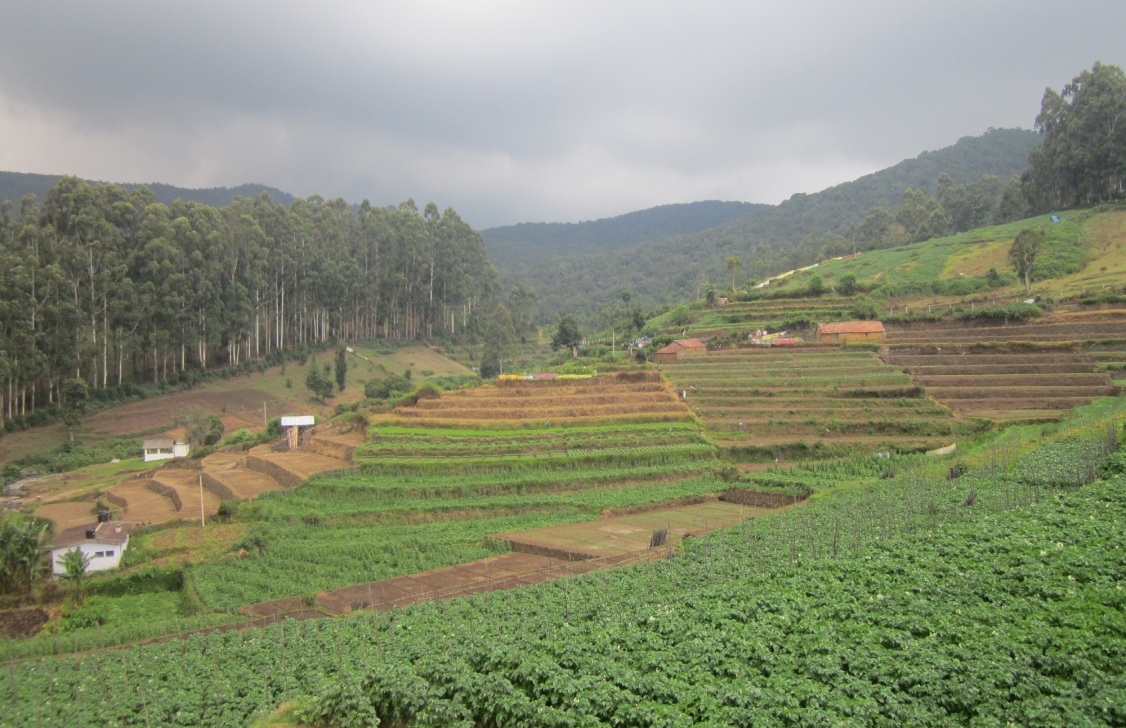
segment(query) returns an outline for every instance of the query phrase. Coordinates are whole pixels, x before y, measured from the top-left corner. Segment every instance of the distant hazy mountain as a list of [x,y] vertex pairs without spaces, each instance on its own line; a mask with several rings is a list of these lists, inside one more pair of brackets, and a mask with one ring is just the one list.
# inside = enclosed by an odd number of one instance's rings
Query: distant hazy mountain
[[506,261],[519,257],[526,266],[529,256],[539,258],[616,250],[672,236],[698,232],[743,217],[767,206],[744,202],[703,201],[699,202],[665,205],[600,220],[576,223],[526,223],[482,230],[487,252],[493,264],[504,267]]
[[[245,184],[232,188],[221,187],[217,188],[197,189],[182,188],[160,183],[139,184],[122,182],[121,186],[130,190],[143,185],[152,191],[158,203],[168,204],[177,199],[190,200],[216,207],[227,206],[235,197],[257,197],[262,191],[267,192],[273,201],[287,206],[295,200],[294,196],[275,188],[257,184]],[[18,208],[19,200],[28,194],[35,194],[41,203],[45,199],[47,190],[59,181],[61,175],[53,175],[10,172],[0,172],[0,200],[9,199]]]
[[[486,230],[486,246],[506,288],[521,283],[537,289],[542,317],[555,320],[563,311],[589,315],[617,299],[627,289],[642,305],[664,305],[693,298],[699,283],[708,280],[719,282],[730,278],[723,265],[727,256],[740,256],[744,262],[739,277],[759,277],[786,269],[793,261],[786,256],[809,235],[841,231],[862,221],[871,207],[879,205],[894,211],[908,187],[934,194],[940,174],[946,173],[959,185],[993,174],[1006,181],[1026,168],[1029,153],[1041,140],[1032,130],[992,129],[980,137],[965,137],[950,147],[924,153],[889,168],[813,194],[796,194],[777,206],[747,206],[751,213],[707,229],[646,240],[632,246],[610,245],[602,252],[589,252],[591,243],[581,250],[552,249],[549,241],[537,242],[542,249],[520,255],[494,256]],[[613,220],[629,219],[629,214]]]

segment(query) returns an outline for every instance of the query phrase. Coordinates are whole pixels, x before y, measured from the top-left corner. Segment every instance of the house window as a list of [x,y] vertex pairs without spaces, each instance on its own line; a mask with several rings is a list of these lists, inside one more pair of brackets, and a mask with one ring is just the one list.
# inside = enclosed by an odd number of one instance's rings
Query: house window
[[105,556],[108,557],[113,557],[116,553],[112,550],[105,552]]
[[92,555],[96,558],[105,556],[105,552],[96,552]]

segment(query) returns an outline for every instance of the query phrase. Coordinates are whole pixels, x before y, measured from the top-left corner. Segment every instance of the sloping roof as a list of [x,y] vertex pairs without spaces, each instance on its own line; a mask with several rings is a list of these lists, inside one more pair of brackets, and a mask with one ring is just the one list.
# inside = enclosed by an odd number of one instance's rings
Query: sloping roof
[[819,324],[817,330],[818,334],[837,334],[860,333],[883,333],[885,329],[881,321],[850,321],[848,322],[843,322]]
[[158,439],[149,439],[143,441],[143,449],[147,450],[151,449],[170,448],[174,447],[174,440],[167,438],[162,438]]
[[315,423],[315,418],[311,415],[307,415],[303,416],[281,416],[279,425],[283,427],[304,426],[313,426]]
[[[69,528],[61,532],[50,544],[51,549],[66,548],[88,542],[119,545],[126,542],[132,527],[131,523],[109,522],[83,525]],[[87,537],[87,531],[92,529],[95,531],[95,537],[91,539]]]

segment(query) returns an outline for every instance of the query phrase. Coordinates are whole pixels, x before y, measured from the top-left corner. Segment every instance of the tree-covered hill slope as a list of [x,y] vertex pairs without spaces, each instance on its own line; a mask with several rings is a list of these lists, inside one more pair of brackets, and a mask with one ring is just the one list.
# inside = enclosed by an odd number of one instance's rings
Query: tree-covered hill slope
[[950,147],[925,153],[894,166],[814,194],[797,194],[777,206],[768,207],[718,226],[690,234],[678,235],[607,251],[555,256],[543,263],[539,258],[492,259],[506,285],[534,286],[540,298],[540,311],[549,318],[567,310],[589,316],[628,290],[645,306],[666,305],[694,298],[705,281],[721,282],[728,277],[724,259],[736,255],[744,261],[739,277],[760,277],[803,264],[813,250],[804,250],[802,241],[827,233],[840,233],[863,222],[873,206],[895,209],[909,188],[931,195],[938,191],[939,176],[946,174],[954,185],[967,185],[989,174],[1005,182],[1026,167],[1029,154],[1040,138],[1034,132],[1020,129],[995,129],[977,137],[965,137]]
[[[195,202],[214,207],[224,207],[238,197],[253,198],[265,191],[273,202],[288,206],[295,200],[294,196],[278,189],[260,184],[243,184],[233,188],[223,187],[196,189],[184,188],[161,183],[136,184],[124,182],[121,186],[130,191],[141,186],[147,187],[153,194],[157,203],[168,205],[177,199]],[[45,201],[47,190],[59,182],[61,175],[8,172],[0,172],[0,200],[11,200],[14,208],[18,210],[19,201],[27,194],[34,194],[40,202]]]
[[617,250],[677,235],[691,234],[736,220],[770,206],[741,202],[711,200],[689,203],[664,205],[611,218],[575,223],[526,223],[483,230],[487,253],[498,268],[505,269],[561,256]]

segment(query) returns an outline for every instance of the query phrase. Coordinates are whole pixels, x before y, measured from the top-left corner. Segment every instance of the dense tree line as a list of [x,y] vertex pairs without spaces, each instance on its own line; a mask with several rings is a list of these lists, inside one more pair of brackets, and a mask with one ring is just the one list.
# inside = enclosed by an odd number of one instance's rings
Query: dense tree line
[[477,336],[497,294],[495,272],[486,259],[481,237],[451,209],[442,212],[431,202],[420,212],[411,200],[391,210],[364,203],[353,209],[342,200],[296,199],[288,208],[275,203],[265,194],[217,208],[194,202],[156,203],[149,189],[87,183],[69,176],[50,189],[42,203],[27,195],[15,210],[8,200],[0,210],[0,407],[5,420],[60,402],[63,381],[75,377],[103,389],[141,380],[159,382],[187,372],[268,359],[285,350],[341,338],[408,338]]
[[1054,209],[1089,206],[1102,202],[1121,199],[1126,195],[1126,75],[1120,67],[1096,62],[1091,70],[1082,72],[1058,93],[1050,88],[1046,89],[1035,124],[1043,139],[1043,144],[1030,155],[1030,164],[1023,180],[1030,206],[1038,213]]

